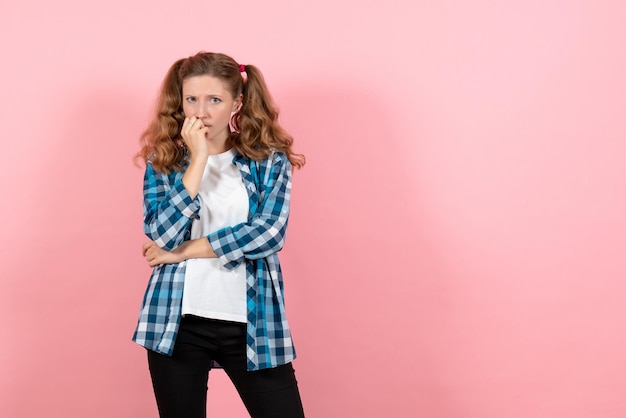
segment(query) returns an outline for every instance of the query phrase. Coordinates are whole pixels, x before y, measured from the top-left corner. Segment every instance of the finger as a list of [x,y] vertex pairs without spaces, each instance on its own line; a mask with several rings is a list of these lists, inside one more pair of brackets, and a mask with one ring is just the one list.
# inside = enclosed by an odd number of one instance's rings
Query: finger
[[181,128],[181,136],[183,136],[183,140],[188,133],[190,127],[192,123],[191,118],[185,118]]
[[205,138],[208,137],[209,133],[209,128],[205,126],[203,126],[203,127],[199,129],[199,131]]
[[154,243],[150,243],[150,245],[149,245],[144,249],[143,253],[144,257],[148,255],[149,254],[154,253],[155,247],[154,249],[155,245]]
[[192,118],[187,118],[185,123],[182,127],[188,131],[192,128],[197,120],[195,117],[190,117]]
[[142,246],[142,254],[145,258],[147,252],[151,247],[153,244],[152,240],[147,242],[145,242]]

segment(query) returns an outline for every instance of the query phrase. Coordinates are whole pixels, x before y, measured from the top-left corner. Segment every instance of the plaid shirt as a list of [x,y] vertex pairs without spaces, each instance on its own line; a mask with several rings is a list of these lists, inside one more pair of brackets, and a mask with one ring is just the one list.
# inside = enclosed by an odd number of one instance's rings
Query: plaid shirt
[[[232,159],[240,171],[249,197],[249,214],[247,222],[218,230],[207,237],[213,249],[225,267],[231,269],[243,262],[246,266],[247,295],[247,370],[256,370],[274,367],[293,361],[296,355],[285,313],[282,275],[277,252],[282,248],[288,221],[291,186],[291,166],[285,154],[276,152],[265,160],[256,162],[238,154]],[[198,197],[191,199],[182,182],[183,172],[157,173],[148,161],[144,181],[144,233],[164,249],[172,250],[190,237],[191,220],[198,217],[200,206]],[[138,323],[132,340],[149,349],[167,355],[172,355],[180,321],[186,261],[176,264],[164,265],[153,270],[143,301]]]

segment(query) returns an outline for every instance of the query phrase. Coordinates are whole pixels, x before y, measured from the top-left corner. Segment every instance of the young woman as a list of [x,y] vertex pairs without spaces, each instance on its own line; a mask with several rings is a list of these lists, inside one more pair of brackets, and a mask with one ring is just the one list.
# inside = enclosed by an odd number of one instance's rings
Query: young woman
[[224,54],[201,52],[194,56],[176,61],[166,75],[157,103],[156,114],[142,137],[142,147],[137,156],[146,163],[144,183],[144,231],[151,240],[143,245],[143,254],[153,270],[144,299],[133,340],[148,349],[148,363],[160,416],[182,418],[205,417],[208,373],[213,366],[222,367],[233,383],[252,417],[304,417],[296,380],[291,362],[296,356],[285,314],[282,275],[277,254],[283,245],[289,213],[292,166],[302,167],[305,157],[292,151],[292,137],[277,123],[278,113],[259,70],[254,65],[241,65]]

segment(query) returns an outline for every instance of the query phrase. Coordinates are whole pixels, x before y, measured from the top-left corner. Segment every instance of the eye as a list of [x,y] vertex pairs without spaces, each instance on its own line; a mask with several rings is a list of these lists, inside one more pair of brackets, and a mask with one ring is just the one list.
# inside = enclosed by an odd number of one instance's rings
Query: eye
[[217,104],[221,102],[222,101],[221,99],[216,97],[213,97],[210,99],[212,104]]
[[188,96],[190,97],[186,97],[185,100],[189,103],[194,103],[196,102],[196,98],[192,96]]

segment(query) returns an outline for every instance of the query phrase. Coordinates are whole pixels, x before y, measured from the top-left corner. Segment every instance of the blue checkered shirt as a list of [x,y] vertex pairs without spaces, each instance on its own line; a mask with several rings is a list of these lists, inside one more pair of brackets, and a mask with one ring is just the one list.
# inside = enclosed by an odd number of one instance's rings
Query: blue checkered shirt
[[[238,153],[233,159],[241,173],[249,198],[249,214],[247,222],[218,230],[207,237],[213,249],[225,267],[231,269],[243,262],[246,266],[247,290],[247,370],[256,370],[274,367],[293,361],[296,355],[285,313],[282,275],[277,253],[283,246],[288,219],[291,187],[291,166],[285,154],[276,152],[266,160],[255,162]],[[183,172],[157,173],[148,161],[144,179],[144,231],[149,238],[165,249],[171,250],[190,238],[191,221],[199,216],[200,203],[198,197],[191,199],[182,182]],[[153,270],[143,301],[133,340],[148,349],[167,355],[172,355],[180,322],[186,261],[176,264],[167,264]]]

